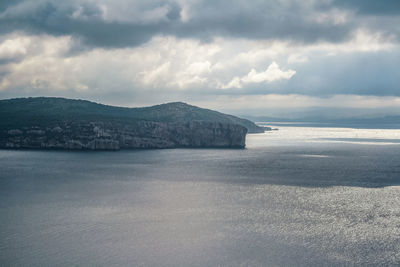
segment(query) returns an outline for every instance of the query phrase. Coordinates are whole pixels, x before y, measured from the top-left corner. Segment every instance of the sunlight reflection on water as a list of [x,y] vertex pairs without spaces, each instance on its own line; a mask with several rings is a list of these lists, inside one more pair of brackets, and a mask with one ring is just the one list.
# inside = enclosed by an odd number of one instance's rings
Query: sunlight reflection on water
[[[259,146],[282,145],[282,141],[285,144],[291,144],[299,142],[307,143],[314,142],[324,143],[329,142],[333,142],[355,144],[393,145],[400,145],[400,129],[354,129],[350,128],[304,127],[281,127],[276,131],[268,131],[263,134],[252,134],[247,136],[247,147]],[[268,135],[268,142],[264,142],[266,138],[262,135]]]
[[400,260],[400,152],[397,145],[378,146],[374,142],[331,142],[322,138],[397,139],[399,132],[391,130],[369,130],[281,127],[279,131],[247,136],[247,149],[183,149],[104,152],[24,151],[0,150],[0,219],[2,223],[0,230],[0,263],[7,266],[25,265],[38,266],[102,265],[107,266],[270,266],[373,265],[398,265]]

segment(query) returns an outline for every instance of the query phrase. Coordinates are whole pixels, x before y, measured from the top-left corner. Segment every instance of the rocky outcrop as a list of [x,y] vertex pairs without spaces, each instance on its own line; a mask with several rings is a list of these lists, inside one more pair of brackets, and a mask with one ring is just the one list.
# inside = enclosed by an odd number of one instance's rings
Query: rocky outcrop
[[235,124],[199,121],[168,123],[145,121],[136,121],[128,124],[124,123],[108,122],[88,122],[64,121],[64,122],[45,127],[37,126],[23,127],[15,129],[4,129],[0,131],[0,148],[24,148],[47,149],[92,150],[111,150],[145,148],[201,147],[237,148],[241,148],[245,147],[245,138],[247,131],[245,127]]

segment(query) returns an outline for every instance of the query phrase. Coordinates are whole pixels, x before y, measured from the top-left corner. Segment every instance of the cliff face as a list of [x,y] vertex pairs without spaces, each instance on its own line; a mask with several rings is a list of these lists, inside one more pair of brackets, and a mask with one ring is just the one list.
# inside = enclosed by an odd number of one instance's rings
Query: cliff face
[[30,148],[53,149],[92,150],[112,150],[142,148],[162,148],[185,147],[214,147],[241,148],[245,147],[245,137],[248,129],[240,125],[223,123],[197,121],[168,123],[144,121],[138,121],[127,124],[123,123],[107,122],[87,122],[65,121],[49,126],[34,126],[9,129],[4,129],[0,131],[0,148]]

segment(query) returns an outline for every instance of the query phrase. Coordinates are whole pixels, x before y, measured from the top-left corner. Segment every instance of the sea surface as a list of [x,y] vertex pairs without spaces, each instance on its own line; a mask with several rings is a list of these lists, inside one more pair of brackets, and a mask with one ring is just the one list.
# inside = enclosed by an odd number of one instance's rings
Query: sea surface
[[400,265],[400,130],[302,127],[280,126],[278,131],[247,135],[247,149],[186,149],[140,150],[109,152],[91,152],[12,150],[0,150],[0,266],[285,266]]

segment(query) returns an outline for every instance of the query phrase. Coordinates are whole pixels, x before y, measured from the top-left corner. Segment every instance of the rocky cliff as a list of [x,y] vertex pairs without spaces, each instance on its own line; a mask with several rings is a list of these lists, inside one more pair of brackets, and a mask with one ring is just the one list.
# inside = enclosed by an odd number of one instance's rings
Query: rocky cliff
[[0,148],[7,148],[66,149],[75,150],[112,150],[142,148],[163,148],[188,147],[243,148],[245,145],[245,137],[247,129],[239,125],[196,121],[183,123],[166,123],[142,121],[129,124],[122,124],[106,122],[66,122],[45,127],[34,126],[30,127],[23,127],[15,129],[3,129],[0,133]]

